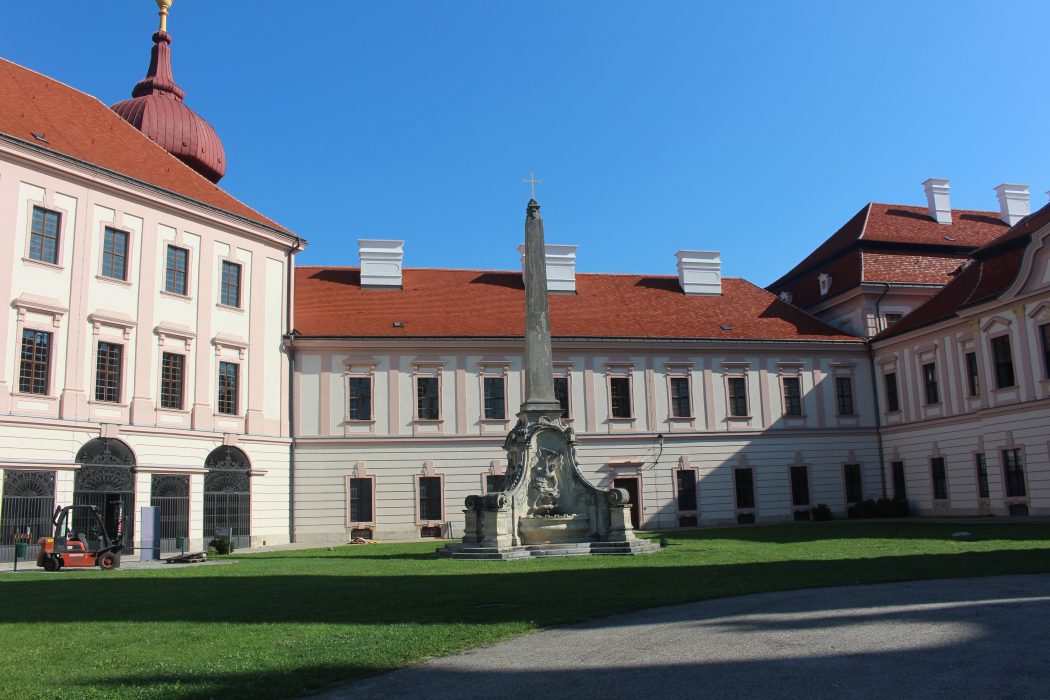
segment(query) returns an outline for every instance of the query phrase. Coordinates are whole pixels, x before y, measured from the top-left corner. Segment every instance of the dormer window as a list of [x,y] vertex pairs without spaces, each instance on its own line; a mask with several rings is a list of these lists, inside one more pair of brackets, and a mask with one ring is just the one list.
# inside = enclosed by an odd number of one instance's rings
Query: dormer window
[[830,289],[832,281],[832,276],[826,273],[822,273],[818,276],[818,280],[820,295],[822,296],[826,295]]
[[793,303],[793,293],[789,291],[782,291],[779,296],[780,300],[784,302],[789,304]]

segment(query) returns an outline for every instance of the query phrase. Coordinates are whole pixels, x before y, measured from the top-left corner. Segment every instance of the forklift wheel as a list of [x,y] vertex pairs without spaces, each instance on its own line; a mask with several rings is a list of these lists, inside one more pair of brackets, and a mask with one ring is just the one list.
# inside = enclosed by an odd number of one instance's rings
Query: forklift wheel
[[58,571],[61,567],[61,563],[59,559],[55,557],[48,557],[44,559],[43,566],[45,571],[52,572]]
[[119,556],[112,552],[107,552],[100,556],[98,560],[98,565],[101,570],[108,571],[118,567],[119,565]]

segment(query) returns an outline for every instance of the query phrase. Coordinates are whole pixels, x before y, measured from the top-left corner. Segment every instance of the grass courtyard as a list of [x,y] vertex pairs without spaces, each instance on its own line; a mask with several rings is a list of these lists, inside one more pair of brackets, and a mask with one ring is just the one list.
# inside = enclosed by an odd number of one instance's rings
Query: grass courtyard
[[[229,565],[138,570],[0,574],[0,697],[283,698],[547,627],[656,606],[751,593],[809,587],[935,578],[1050,572],[1050,524],[989,524],[833,522],[668,533],[672,545],[659,554],[632,558],[604,557],[508,562],[466,562],[434,559],[435,543],[375,545],[240,555]],[[961,542],[950,537],[961,529],[974,536]]]

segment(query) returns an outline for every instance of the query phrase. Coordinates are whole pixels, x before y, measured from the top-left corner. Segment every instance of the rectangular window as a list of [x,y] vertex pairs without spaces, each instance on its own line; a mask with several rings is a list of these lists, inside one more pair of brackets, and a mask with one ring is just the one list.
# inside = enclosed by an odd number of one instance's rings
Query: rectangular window
[[417,409],[417,419],[422,420],[437,420],[439,417],[439,381],[437,377],[416,377]]
[[697,511],[696,471],[692,469],[681,469],[676,471],[676,483],[677,503],[678,511]]
[[802,413],[800,377],[784,377],[782,381],[784,400],[784,414],[790,416],[801,416]]
[[484,397],[484,419],[503,420],[506,416],[505,387],[505,382],[503,377],[483,377]]
[[886,394],[888,412],[896,412],[900,410],[900,406],[896,373],[892,372],[884,375],[885,390]]
[[980,395],[980,386],[977,357],[975,352],[970,352],[965,355],[965,360],[967,376],[968,394],[972,398]]
[[992,339],[991,344],[996,376],[996,385],[998,389],[1006,388],[1015,386],[1015,378],[1009,336],[1003,335]]
[[1024,473],[1020,448],[1002,450],[1004,474],[1005,495],[1009,498],[1018,498],[1026,496],[1026,491]]
[[980,498],[989,499],[989,486],[986,457],[982,452],[975,454],[975,464],[977,475],[978,494]]
[[838,416],[854,416],[853,385],[851,377],[836,377],[835,382],[837,409]]
[[925,394],[925,403],[928,405],[939,403],[939,390],[936,371],[936,363],[927,363],[922,366],[922,371]]
[[615,418],[628,418],[632,417],[630,381],[630,377],[611,377],[609,380],[611,404],[611,415]]
[[554,389],[555,397],[560,404],[563,418],[569,417],[569,390],[567,377],[554,377]]
[[442,504],[441,481],[440,477],[419,476],[419,516],[421,521],[442,521]]
[[29,258],[51,264],[57,264],[60,214],[56,212],[47,210],[40,207],[34,206],[33,211],[30,237]]
[[98,344],[96,371],[95,401],[119,403],[121,399],[120,393],[121,385],[122,357],[123,345],[101,341]]
[[948,500],[948,487],[945,466],[945,461],[943,457],[936,457],[930,459],[932,481],[933,483],[933,496],[935,500]]
[[692,417],[692,412],[690,394],[689,379],[686,377],[673,377],[670,379],[671,401],[671,409],[673,417]]
[[229,415],[237,415],[239,406],[238,398],[239,382],[239,364],[231,362],[220,362],[219,365],[217,409],[219,413]]
[[179,410],[183,409],[185,356],[181,354],[165,352],[162,354],[160,408]]
[[844,467],[844,475],[846,498],[846,503],[857,503],[863,501],[863,489],[861,472],[859,464],[846,464]]
[[104,233],[102,265],[101,276],[108,278],[123,281],[127,280],[127,257],[129,236],[127,232],[105,226]]
[[905,471],[904,461],[895,461],[891,463],[893,487],[893,493],[895,499],[903,500],[907,498]]
[[885,327],[887,328],[895,324],[901,320],[903,314],[897,313],[886,313],[885,316]]
[[241,265],[239,264],[227,261],[222,261],[221,280],[220,301],[222,305],[239,308],[241,304]]
[[1050,324],[1045,324],[1040,327],[1040,332],[1042,344],[1045,377],[1050,380]]
[[349,520],[353,523],[371,523],[373,519],[373,478],[350,478],[349,483]]
[[755,505],[755,500],[753,476],[753,469],[749,468],[734,469],[734,479],[736,502],[737,509],[754,509]]
[[19,391],[23,393],[40,394],[47,395],[49,390],[49,378],[50,356],[52,334],[47,332],[24,329],[22,335],[21,358],[19,376]]
[[790,469],[792,506],[806,506],[810,505],[810,500],[808,476],[808,466],[792,466]]
[[499,475],[489,474],[485,476],[486,486],[486,493],[493,493],[503,491],[505,484],[505,475]]
[[350,376],[348,380],[348,416],[350,420],[368,421],[372,420],[372,377],[358,377]]
[[745,377],[729,377],[727,381],[729,397],[729,412],[731,416],[748,416],[747,386]]
[[187,249],[168,245],[166,259],[165,284],[165,292],[187,296],[187,281],[189,253]]

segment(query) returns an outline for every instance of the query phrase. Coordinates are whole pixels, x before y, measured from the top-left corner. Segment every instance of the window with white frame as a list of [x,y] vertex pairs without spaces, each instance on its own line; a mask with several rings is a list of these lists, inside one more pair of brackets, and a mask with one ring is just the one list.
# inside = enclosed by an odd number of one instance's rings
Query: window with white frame
[[992,357],[995,369],[996,389],[1012,388],[1016,383],[1009,335],[1004,334],[991,339]]
[[923,364],[921,368],[924,390],[925,404],[929,405],[938,404],[940,401],[936,362],[929,362]]
[[52,333],[48,332],[24,328],[22,332],[21,354],[19,372],[19,389],[20,393],[47,395],[50,390],[50,376]]
[[165,268],[165,277],[164,290],[169,293],[184,296],[188,296],[189,253],[188,249],[169,244],[166,251]]
[[218,413],[228,415],[237,415],[239,411],[240,366],[237,362],[219,361],[218,378],[217,407]]
[[687,364],[675,364],[669,363],[665,366],[669,403],[669,410],[671,418],[693,418],[693,412],[691,390],[691,372],[692,366]]
[[969,352],[965,354],[965,365],[967,380],[967,389],[969,397],[976,397],[980,395],[980,382],[977,357],[976,352]]
[[225,306],[239,308],[241,305],[241,292],[242,264],[224,260],[221,263],[221,272],[220,303]]
[[441,366],[419,364],[414,367],[415,411],[415,419],[419,421],[436,421],[441,419]]
[[1005,497],[1010,498],[1025,498],[1027,494],[1022,456],[1020,448],[1010,448],[1002,450]]
[[418,510],[420,522],[437,522],[443,520],[442,496],[442,479],[438,476],[428,476],[422,475],[417,477],[418,481]]
[[847,504],[857,503],[863,500],[863,488],[860,464],[844,464],[843,469],[845,492],[845,496]]
[[102,260],[100,275],[105,278],[121,281],[127,281],[127,265],[129,236],[128,232],[106,226],[104,229]]
[[900,411],[900,407],[899,392],[896,372],[889,372],[884,375],[884,383],[886,398],[886,408],[887,412],[896,412]]
[[792,504],[795,507],[810,506],[810,500],[808,467],[804,465],[794,465],[790,467],[790,481]]
[[59,236],[61,217],[60,213],[37,206],[33,206],[28,255],[29,259],[54,265],[58,264]]
[[931,476],[933,495],[934,500],[947,500],[949,497],[948,484],[946,472],[945,461],[944,457],[932,457],[930,461]]
[[842,416],[851,416],[855,415],[853,392],[853,380],[851,376],[835,376],[836,406],[837,415]]
[[162,352],[161,369],[160,402],[160,409],[182,410],[184,405],[185,371],[185,354],[168,352]]
[[801,378],[797,373],[783,375],[781,378],[781,383],[784,407],[784,415],[796,417],[802,416],[802,401]]
[[373,382],[371,374],[352,374],[347,377],[348,419],[352,421],[371,421],[373,417],[373,393],[372,386]]
[[347,477],[347,492],[348,522],[352,524],[370,524],[374,522],[374,477],[370,476]]
[[745,417],[749,416],[747,384],[746,375],[741,374],[733,376],[726,376],[728,408],[729,415],[733,417]]
[[631,376],[631,366],[611,366],[607,366],[609,398],[609,415],[613,418],[629,419],[633,417],[632,387]]

